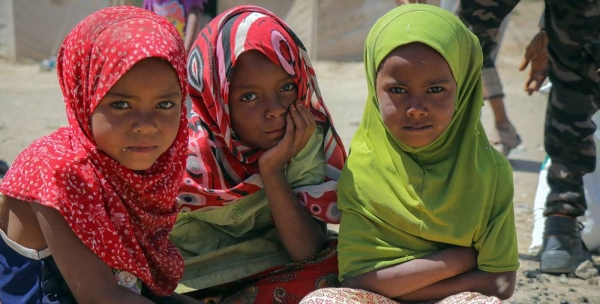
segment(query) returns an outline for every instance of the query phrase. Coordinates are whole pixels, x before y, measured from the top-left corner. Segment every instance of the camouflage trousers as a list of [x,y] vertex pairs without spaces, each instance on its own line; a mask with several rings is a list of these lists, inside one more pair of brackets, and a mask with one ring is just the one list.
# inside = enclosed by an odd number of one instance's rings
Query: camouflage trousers
[[[470,0],[441,0],[440,6],[456,14],[478,37],[483,43],[482,47],[486,47],[483,64],[482,77],[484,92],[484,99],[500,98],[504,97],[503,87],[497,70],[495,64],[499,49],[511,15],[505,16],[501,22],[498,29],[489,30],[488,25],[485,21],[486,16],[479,15],[469,3]],[[471,25],[471,23],[475,17],[476,23]],[[467,4],[463,7],[461,2],[467,2]],[[479,27],[473,30],[473,26]],[[481,28],[485,25],[486,29]]]
[[548,74],[552,85],[547,107],[544,140],[546,151],[551,159],[551,164],[548,174],[548,182],[550,189],[544,214],[563,214],[573,216],[582,216],[587,208],[583,188],[583,174],[595,171],[596,161],[596,154],[593,136],[596,126],[590,117],[600,108],[600,0],[581,1],[546,0],[545,20],[550,61]]

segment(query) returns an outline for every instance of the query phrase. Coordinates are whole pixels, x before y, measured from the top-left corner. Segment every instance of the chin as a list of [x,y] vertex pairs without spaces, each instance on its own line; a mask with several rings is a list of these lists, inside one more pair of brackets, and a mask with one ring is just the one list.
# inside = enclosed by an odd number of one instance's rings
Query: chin
[[153,165],[155,161],[154,161],[150,163],[145,163],[127,164],[123,164],[125,167],[133,171],[144,171],[148,169]]
[[430,144],[435,140],[433,139],[431,139],[431,140],[422,136],[420,137],[416,136],[418,137],[411,137],[406,139],[406,141],[403,141],[405,144],[409,146],[414,148],[418,148],[426,146]]
[[424,142],[415,142],[413,143],[407,143],[407,145],[413,148],[420,148],[426,146],[430,143],[432,142],[422,143]]
[[143,167],[139,166],[141,167],[126,167],[129,169],[136,172],[137,173],[142,173],[151,167],[147,166],[149,167]]

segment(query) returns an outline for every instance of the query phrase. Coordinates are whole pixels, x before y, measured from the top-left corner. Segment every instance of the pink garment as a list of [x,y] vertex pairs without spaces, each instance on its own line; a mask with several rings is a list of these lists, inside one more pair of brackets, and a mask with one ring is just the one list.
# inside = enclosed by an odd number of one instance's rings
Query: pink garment
[[[344,288],[323,288],[312,292],[301,300],[299,304],[399,304],[401,303],[388,298],[379,294],[360,289]],[[447,297],[439,301],[434,301],[420,302],[424,304],[500,304],[503,302],[496,297],[490,296],[486,296],[476,292],[464,292]]]
[[57,71],[65,103],[69,125],[37,140],[19,155],[0,185],[0,192],[20,200],[52,207],[61,213],[79,239],[113,269],[130,272],[142,281],[155,295],[166,296],[172,293],[182,275],[183,265],[181,256],[168,237],[177,216],[176,193],[183,175],[187,141],[187,122],[183,106],[178,133],[173,145],[145,172],[135,172],[125,167],[97,148],[90,129],[90,117],[97,105],[114,84],[137,62],[150,57],[163,58],[173,65],[178,75],[184,102],[186,97],[185,53],[182,40],[174,27],[164,18],[141,8],[118,6],[97,11],[78,24],[65,39],[58,55]]
[[177,29],[182,37],[184,36],[187,22],[187,17],[190,11],[193,7],[197,7],[201,10],[204,10],[204,4],[208,2],[208,0],[144,0],[143,8],[154,12],[168,19]]

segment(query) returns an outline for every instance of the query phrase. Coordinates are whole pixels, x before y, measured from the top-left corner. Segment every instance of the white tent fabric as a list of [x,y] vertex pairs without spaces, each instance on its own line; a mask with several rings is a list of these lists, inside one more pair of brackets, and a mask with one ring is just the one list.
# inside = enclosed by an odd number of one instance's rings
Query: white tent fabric
[[[379,17],[396,6],[396,0],[254,0],[250,1],[238,0],[218,0],[218,10],[221,12],[233,6],[243,4],[252,4],[262,6],[281,16],[296,33],[307,47],[312,59],[327,60],[362,60],[364,41],[371,27]],[[64,37],[72,27],[90,13],[106,6],[123,4],[140,5],[141,0],[0,0],[0,58],[6,58],[10,60],[30,60],[39,61],[54,56]]]
[[0,58],[5,58],[9,60],[32,60],[37,61],[54,56],[67,33],[80,21],[89,14],[101,8],[111,5],[112,0],[0,0]]
[[241,4],[254,4],[270,10],[283,18],[305,44],[312,59],[327,60],[347,60],[362,61],[364,42],[369,30],[378,18],[397,5],[395,0],[269,0],[255,0],[251,1],[237,0],[219,0],[219,11]]
[[13,0],[0,0],[0,57],[12,59],[16,57],[14,30],[13,13]]

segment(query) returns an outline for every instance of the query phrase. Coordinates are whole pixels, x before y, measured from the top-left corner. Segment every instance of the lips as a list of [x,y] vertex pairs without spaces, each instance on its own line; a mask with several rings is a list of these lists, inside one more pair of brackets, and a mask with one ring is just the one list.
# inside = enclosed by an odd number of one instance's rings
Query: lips
[[266,133],[271,136],[279,137],[284,135],[285,133],[285,127],[277,129],[271,131],[267,131]]
[[409,132],[419,132],[426,131],[432,128],[432,125],[416,125],[412,126],[404,126],[403,129]]
[[285,129],[285,125],[284,127],[281,127],[273,129],[269,131],[266,131],[266,133],[270,133],[277,132],[281,131]]

